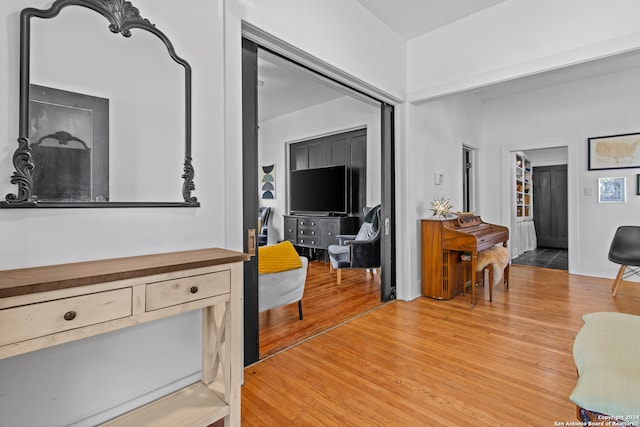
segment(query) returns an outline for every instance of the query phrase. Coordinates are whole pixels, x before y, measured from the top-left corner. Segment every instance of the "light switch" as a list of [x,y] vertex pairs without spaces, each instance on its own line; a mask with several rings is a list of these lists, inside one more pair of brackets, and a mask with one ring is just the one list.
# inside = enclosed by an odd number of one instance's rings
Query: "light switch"
[[443,182],[443,176],[444,176],[443,172],[435,172],[434,175],[434,184],[439,185],[441,185]]

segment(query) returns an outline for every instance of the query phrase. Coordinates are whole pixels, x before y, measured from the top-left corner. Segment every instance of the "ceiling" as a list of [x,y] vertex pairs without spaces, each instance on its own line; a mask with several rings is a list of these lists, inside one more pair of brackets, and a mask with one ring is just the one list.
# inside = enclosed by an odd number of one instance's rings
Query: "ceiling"
[[289,113],[321,104],[346,96],[356,97],[364,102],[372,102],[360,95],[356,95],[348,89],[313,72],[303,68],[287,60],[262,49],[258,49],[258,122],[260,123]]
[[[259,50],[258,63],[259,94],[258,99],[258,123],[302,109],[327,102],[351,94],[335,84],[322,79],[312,72],[300,68],[277,56],[263,50]],[[358,0],[361,5],[367,9],[385,24],[405,39],[411,38],[492,6],[505,0],[378,0]]]
[[472,91],[476,95],[483,100],[488,100],[503,97],[540,89],[547,87],[574,82],[607,74],[640,68],[640,50],[637,50],[569,66],[486,86]]
[[377,0],[358,0],[358,2],[376,16],[385,24],[401,36],[407,40],[433,30],[470,15],[498,4],[507,0]]
[[[341,97],[353,94],[340,86],[268,52],[259,49],[258,58],[258,79],[262,83],[259,87],[258,108],[258,121],[262,122],[295,111],[334,100]],[[404,38],[411,38],[507,0],[359,0],[357,1]],[[475,94],[484,100],[492,99],[593,77],[604,74],[636,68],[640,68],[640,50],[614,56],[495,84],[473,90]]]

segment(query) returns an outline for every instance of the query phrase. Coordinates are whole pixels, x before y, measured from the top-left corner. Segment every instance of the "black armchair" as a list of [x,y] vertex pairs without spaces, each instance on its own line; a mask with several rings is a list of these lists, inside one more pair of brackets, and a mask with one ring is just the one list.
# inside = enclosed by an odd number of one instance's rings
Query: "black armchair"
[[640,274],[640,244],[640,226],[620,226],[616,231],[612,241],[608,256],[609,260],[620,265],[618,273],[612,287],[612,294],[615,298],[620,283],[625,279],[635,274]]
[[268,239],[268,222],[270,217],[271,211],[271,207],[259,207],[258,214],[259,223],[258,224],[258,246],[263,246],[267,245]]
[[331,272],[336,269],[337,275],[337,285],[341,285],[341,273],[342,269],[371,269],[372,272],[381,266],[380,245],[381,229],[381,218],[380,205],[368,210],[364,221],[357,235],[338,235],[339,245],[332,245],[328,247],[328,253],[330,260],[330,266]]

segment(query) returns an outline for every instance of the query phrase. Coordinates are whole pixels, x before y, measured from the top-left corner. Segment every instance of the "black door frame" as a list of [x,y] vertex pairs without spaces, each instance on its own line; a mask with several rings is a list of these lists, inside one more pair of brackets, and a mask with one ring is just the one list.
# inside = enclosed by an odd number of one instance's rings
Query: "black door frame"
[[243,287],[244,361],[245,367],[259,359],[259,323],[258,300],[258,261],[256,241],[249,242],[249,230],[257,230],[258,214],[258,112],[257,103],[258,95],[257,72],[257,44],[243,38],[242,43],[242,144],[243,152],[242,156],[243,178],[243,226],[244,240],[243,247],[245,254],[254,249],[257,254],[244,263]]
[[[381,151],[382,169],[381,173],[382,187],[381,198],[383,218],[383,228],[381,266],[381,301],[387,301],[396,299],[395,233],[395,185],[394,106],[311,68],[244,37],[242,41],[242,74],[243,182],[243,233],[247,234],[251,230],[257,228],[258,194],[258,140],[257,103],[258,99],[257,54],[259,48],[269,52],[377,102],[381,104]],[[257,253],[244,267],[244,366],[259,361],[259,329],[257,271]],[[249,251],[248,238],[244,238],[245,252]]]

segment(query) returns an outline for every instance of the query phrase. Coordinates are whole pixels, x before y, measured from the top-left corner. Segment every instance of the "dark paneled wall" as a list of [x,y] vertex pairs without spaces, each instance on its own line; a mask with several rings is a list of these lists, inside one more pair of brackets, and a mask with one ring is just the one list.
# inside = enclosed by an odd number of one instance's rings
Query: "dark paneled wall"
[[295,170],[340,165],[344,164],[348,167],[349,187],[349,204],[348,208],[349,214],[363,218],[362,210],[366,205],[366,164],[367,150],[366,129],[357,130],[341,133],[294,143],[290,145],[290,170]]

